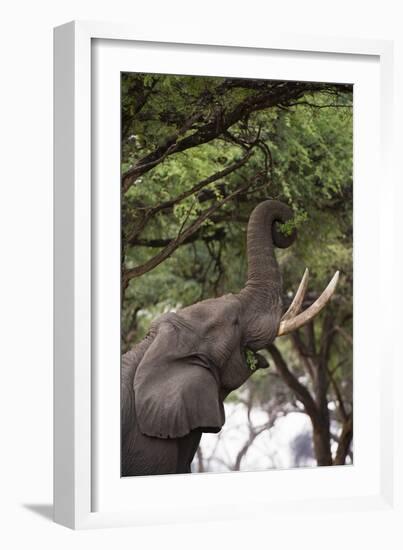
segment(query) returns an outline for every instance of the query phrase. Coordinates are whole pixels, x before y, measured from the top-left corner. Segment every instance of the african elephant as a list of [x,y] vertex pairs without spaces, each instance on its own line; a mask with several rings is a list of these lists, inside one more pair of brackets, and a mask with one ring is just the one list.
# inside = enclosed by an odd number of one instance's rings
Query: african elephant
[[[281,232],[278,224],[292,219],[292,210],[280,201],[266,200],[254,209],[249,219],[247,233],[247,251],[248,267],[247,282],[240,292],[202,301],[173,313],[164,314],[153,323],[147,336],[122,358],[121,412],[122,476],[177,473],[188,473],[203,432],[219,432],[225,421],[223,401],[230,392],[240,387],[254,372],[247,363],[247,355],[268,346],[279,335],[285,334],[303,325],[322,309],[333,293],[337,283],[338,271],[319,299],[306,310],[298,315],[307,285],[307,270],[289,310],[283,315],[281,276],[273,247],[288,247],[295,240],[295,230],[288,236]],[[260,355],[254,355],[257,368],[268,365]]]

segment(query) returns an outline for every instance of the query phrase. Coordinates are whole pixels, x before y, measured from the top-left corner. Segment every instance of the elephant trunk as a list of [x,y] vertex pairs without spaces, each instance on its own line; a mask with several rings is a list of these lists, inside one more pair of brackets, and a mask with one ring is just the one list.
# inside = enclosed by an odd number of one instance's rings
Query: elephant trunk
[[[262,336],[258,339],[260,343],[251,344],[251,348],[262,344],[263,335],[265,332],[271,339],[272,333],[274,338],[280,319],[282,307],[282,282],[279,268],[274,251],[274,247],[285,248],[291,245],[297,236],[295,230],[289,235],[282,234],[277,224],[285,223],[292,218],[293,212],[287,205],[275,200],[266,200],[258,205],[253,211],[249,219],[247,231],[247,250],[248,268],[247,281],[239,296],[244,303],[249,321],[249,333],[257,330]],[[259,323],[259,330],[254,326]]]
[[296,235],[296,231],[294,231],[288,236],[280,232],[277,223],[284,223],[291,219],[293,215],[292,210],[286,205],[278,201],[272,200],[267,200],[256,207],[251,214],[248,225],[247,234],[247,245],[248,271],[246,288],[252,288],[263,292],[267,289],[277,290],[281,289],[281,276],[277,261],[274,252],[274,246],[281,248],[285,248],[289,246],[294,242]]

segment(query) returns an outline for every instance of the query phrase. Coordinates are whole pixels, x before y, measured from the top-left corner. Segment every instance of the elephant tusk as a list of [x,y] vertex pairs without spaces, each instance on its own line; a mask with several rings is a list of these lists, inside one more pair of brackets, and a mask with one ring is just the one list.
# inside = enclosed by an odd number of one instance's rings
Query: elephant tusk
[[294,317],[298,314],[301,308],[305,295],[308,285],[309,276],[309,272],[308,268],[306,268],[297,291],[294,297],[290,306],[281,319],[281,322],[285,321]]
[[326,288],[318,299],[309,307],[306,310],[290,319],[290,318],[281,320],[277,334],[277,336],[283,336],[301,327],[306,324],[314,318],[325,306],[327,304],[334,293],[339,279],[339,271],[337,271]]

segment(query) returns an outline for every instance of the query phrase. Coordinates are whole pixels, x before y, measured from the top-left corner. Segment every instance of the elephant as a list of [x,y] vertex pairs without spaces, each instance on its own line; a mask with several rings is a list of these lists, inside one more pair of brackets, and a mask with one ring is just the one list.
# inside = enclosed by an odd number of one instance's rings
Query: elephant
[[[275,338],[295,330],[312,319],[327,303],[337,286],[338,271],[318,300],[303,312],[299,313],[307,286],[308,274],[307,269],[288,312],[283,315],[281,275],[273,247],[286,248],[295,241],[296,229],[287,234],[279,226],[293,218],[292,209],[280,201],[268,199],[257,205],[250,216],[247,228],[247,280],[240,292],[204,300],[174,312],[164,314],[154,321],[144,339],[123,355],[121,370],[121,475],[126,476],[191,473],[190,466],[204,432],[220,432],[225,420],[223,401],[230,392],[242,386],[255,370],[269,365],[258,352],[273,342]],[[253,369],[249,359],[252,353]]]

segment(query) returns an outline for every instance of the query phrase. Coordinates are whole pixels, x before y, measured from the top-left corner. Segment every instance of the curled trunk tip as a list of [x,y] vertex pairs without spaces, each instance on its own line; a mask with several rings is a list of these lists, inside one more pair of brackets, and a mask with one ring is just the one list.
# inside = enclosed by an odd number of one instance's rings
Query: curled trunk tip
[[280,229],[280,224],[285,223],[293,218],[293,213],[290,207],[280,201],[274,200],[266,200],[258,205],[253,211],[249,219],[247,234],[248,278],[248,284],[261,282],[267,284],[267,281],[280,284],[281,279],[276,259],[274,253],[274,246],[281,248],[285,248],[291,245],[294,241],[296,237],[296,232],[295,228],[289,235],[284,234]]

